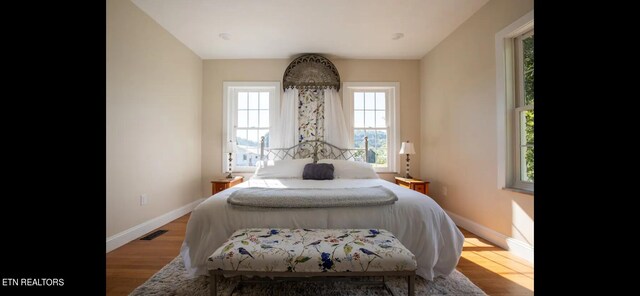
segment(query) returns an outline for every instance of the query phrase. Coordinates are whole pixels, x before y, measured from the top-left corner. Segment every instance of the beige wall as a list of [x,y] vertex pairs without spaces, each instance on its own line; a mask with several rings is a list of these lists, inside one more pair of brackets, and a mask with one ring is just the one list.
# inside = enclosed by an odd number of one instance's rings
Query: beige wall
[[[212,178],[222,176],[222,106],[222,82],[227,81],[281,81],[285,70],[291,60],[287,59],[245,59],[241,60],[205,60],[203,79],[202,126],[202,188],[204,196],[210,196],[211,192],[210,182]],[[420,134],[416,119],[419,115],[419,62],[415,60],[344,60],[337,59],[332,60],[340,74],[342,82],[400,82],[401,140],[418,141]],[[421,177],[419,169],[420,154],[412,156],[412,176]],[[393,174],[381,174],[384,179],[393,180]],[[400,162],[402,170],[405,164],[404,160]]]
[[[128,0],[108,0],[107,5],[107,237],[115,234],[203,197],[211,196],[210,179],[222,175],[221,147],[222,137],[222,81],[280,81],[290,59],[253,60],[202,60]],[[492,0],[421,60],[332,60],[338,69],[343,82],[400,82],[400,109],[401,139],[415,141],[418,154],[412,157],[412,175],[431,180],[430,195],[446,209],[508,236],[533,244],[533,196],[497,189],[496,107],[494,34],[532,9],[533,1]],[[138,198],[142,194],[149,195],[149,204],[140,207]],[[383,178],[391,181],[394,175],[384,173]],[[401,172],[405,165],[403,157],[400,161]]]
[[[107,5],[107,191],[107,237],[115,234],[199,199],[203,195],[200,184],[201,174],[201,126],[202,60],[128,0],[108,0]],[[140,194],[147,194],[150,202],[143,207],[138,204]]]
[[491,0],[420,61],[421,115],[421,171],[431,179],[430,195],[446,209],[505,235],[533,245],[534,239],[533,196],[497,189],[497,148],[495,34],[534,8],[532,0]]

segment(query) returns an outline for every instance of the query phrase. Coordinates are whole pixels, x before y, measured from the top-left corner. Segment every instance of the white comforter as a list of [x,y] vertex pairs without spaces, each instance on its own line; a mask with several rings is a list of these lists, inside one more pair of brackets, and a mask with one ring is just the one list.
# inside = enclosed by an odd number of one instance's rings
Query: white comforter
[[[447,276],[454,270],[462,251],[464,237],[453,222],[439,205],[430,198],[417,192],[380,179],[340,179],[319,181],[295,179],[253,179],[221,192],[209,198],[196,207],[192,213],[187,226],[186,236],[181,249],[181,253],[187,270],[191,276],[207,274],[206,259],[229,238],[234,231],[241,228],[325,228],[329,229],[348,228],[381,228],[392,232],[416,257],[418,267],[417,274],[428,280],[438,276]],[[369,187],[383,184],[398,196],[398,201],[392,205],[365,207],[321,208],[280,208],[276,209],[250,208],[229,205],[226,200],[232,192],[240,188],[250,187],[325,188],[341,188]]]

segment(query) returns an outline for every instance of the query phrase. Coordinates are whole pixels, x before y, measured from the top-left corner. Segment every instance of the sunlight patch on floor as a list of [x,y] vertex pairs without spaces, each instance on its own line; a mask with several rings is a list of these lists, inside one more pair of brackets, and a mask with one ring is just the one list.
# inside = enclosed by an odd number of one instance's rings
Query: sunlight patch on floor
[[494,249],[498,249],[494,245],[487,243],[481,241],[480,239],[471,237],[469,238],[465,238],[465,242],[464,244],[465,248],[468,244],[468,246],[481,247],[485,247]]
[[486,242],[482,239],[465,234],[465,239],[462,257],[470,263],[483,267],[487,271],[465,271],[465,275],[479,279],[496,275],[512,282],[530,291],[533,291],[534,270],[532,265],[525,260],[517,257],[509,252]]

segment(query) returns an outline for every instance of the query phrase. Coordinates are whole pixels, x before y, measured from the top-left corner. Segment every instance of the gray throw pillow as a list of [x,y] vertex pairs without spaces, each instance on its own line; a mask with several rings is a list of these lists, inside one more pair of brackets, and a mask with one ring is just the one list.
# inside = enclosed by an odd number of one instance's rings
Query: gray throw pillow
[[334,180],[334,168],[333,164],[317,163],[311,163],[305,165],[303,172],[303,179],[308,180],[308,179],[315,180]]

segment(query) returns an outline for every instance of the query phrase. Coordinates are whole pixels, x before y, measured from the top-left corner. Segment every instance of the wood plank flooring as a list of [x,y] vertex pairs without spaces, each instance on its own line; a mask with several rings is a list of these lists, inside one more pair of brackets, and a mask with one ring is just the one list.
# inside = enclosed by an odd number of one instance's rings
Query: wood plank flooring
[[489,295],[503,296],[520,295],[533,295],[534,270],[531,263],[512,254],[508,251],[496,246],[472,233],[464,229],[460,228],[465,237],[462,255],[456,268]]
[[106,254],[106,295],[127,295],[176,257],[179,253],[180,248],[185,236],[186,227],[190,214],[187,214],[157,229],[167,229],[168,232],[150,241],[135,240]]
[[[189,213],[159,228],[170,231],[150,241],[135,240],[106,254],[107,277],[106,282],[106,295],[127,295],[134,289],[145,281],[179,254],[180,247],[184,239]],[[457,269],[488,294],[500,296],[523,295],[533,295],[534,268],[531,264],[461,228],[465,237],[465,241],[462,254]]]

